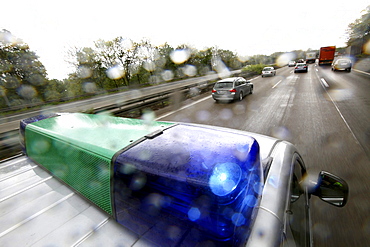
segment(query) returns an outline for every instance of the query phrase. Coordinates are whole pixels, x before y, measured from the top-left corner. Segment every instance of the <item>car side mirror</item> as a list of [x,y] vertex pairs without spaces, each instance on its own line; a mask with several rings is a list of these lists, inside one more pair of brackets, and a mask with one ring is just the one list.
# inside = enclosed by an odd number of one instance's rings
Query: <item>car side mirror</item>
[[325,171],[320,171],[318,178],[318,183],[313,193],[312,194],[319,197],[323,201],[335,206],[342,207],[346,205],[348,197],[349,189],[348,184],[343,179]]

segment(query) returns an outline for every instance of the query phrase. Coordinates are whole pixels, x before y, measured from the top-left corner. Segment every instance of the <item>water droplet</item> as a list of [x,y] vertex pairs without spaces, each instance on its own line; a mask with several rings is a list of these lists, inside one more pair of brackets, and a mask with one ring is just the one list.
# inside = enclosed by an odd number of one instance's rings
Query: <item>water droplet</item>
[[152,61],[145,61],[143,65],[143,66],[147,71],[151,72],[155,70],[156,68],[156,64]]
[[83,88],[84,92],[92,94],[92,93],[96,93],[97,91],[97,87],[95,83],[91,82],[86,82],[83,84]]
[[179,49],[175,50],[170,53],[170,57],[172,61],[176,64],[181,64],[185,62],[189,59],[190,55],[190,51],[187,49]]
[[197,68],[193,65],[186,65],[183,69],[184,74],[191,77],[195,76],[197,72]]
[[173,79],[174,77],[174,73],[170,70],[166,70],[162,71],[161,75],[162,77],[165,81],[169,81]]
[[240,226],[244,224],[245,224],[246,220],[244,216],[240,213],[234,213],[232,217],[232,222],[233,222],[235,226]]
[[33,87],[29,85],[23,85],[16,91],[18,91],[18,95],[19,95],[25,99],[31,99],[35,97],[36,97],[37,93],[37,90]]
[[241,170],[240,166],[234,163],[228,162],[226,163],[217,164],[214,168],[211,176],[209,180],[209,185],[211,189],[214,194],[220,196],[224,196],[230,193],[236,188],[240,181],[242,171]]
[[226,109],[222,109],[220,113],[220,115],[221,119],[226,120],[228,120],[232,118],[233,114],[232,110],[228,109],[224,108]]
[[114,66],[110,68],[106,71],[107,76],[111,79],[118,79],[122,78],[125,74],[125,73],[124,69],[120,66],[116,65],[117,66]]
[[200,210],[198,208],[194,207],[192,207],[188,212],[188,217],[191,221],[195,221],[199,219],[201,214]]
[[284,66],[289,63],[289,61],[295,60],[296,58],[296,54],[293,52],[287,52],[289,53],[285,53],[281,55],[277,58],[276,63],[279,66]]
[[89,68],[85,66],[79,66],[77,73],[79,78],[87,78],[91,77],[92,73],[92,70]]
[[196,118],[200,121],[204,122],[208,121],[211,116],[211,113],[210,112],[205,110],[200,110],[202,111],[198,111],[196,114]]

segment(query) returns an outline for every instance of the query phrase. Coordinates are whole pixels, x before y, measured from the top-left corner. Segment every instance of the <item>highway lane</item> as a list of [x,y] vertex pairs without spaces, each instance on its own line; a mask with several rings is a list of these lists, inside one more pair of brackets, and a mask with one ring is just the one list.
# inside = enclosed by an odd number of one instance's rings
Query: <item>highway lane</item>
[[327,82],[325,88],[329,97],[334,101],[339,110],[350,127],[353,134],[360,144],[364,149],[370,159],[370,94],[370,74],[353,71],[350,73],[343,71],[332,72],[329,67],[321,68],[321,66],[318,71],[318,76]]
[[370,184],[369,139],[367,135],[369,126],[369,75],[356,72],[346,73],[332,72],[328,67],[318,67],[314,64],[310,64],[308,73],[293,73],[293,68],[286,67],[278,70],[277,76],[266,78],[257,77],[253,80],[254,86],[254,93],[245,97],[243,101],[230,103],[215,103],[211,97],[207,96],[180,109],[169,109],[172,111],[158,115],[158,120],[176,121],[208,124],[245,130],[278,137],[289,141],[296,145],[303,157],[309,172],[316,173],[320,170],[327,170],[343,178],[350,184],[350,200],[345,208],[334,208],[314,197],[311,203],[315,246],[366,246],[370,241],[370,219],[369,215],[370,197]]

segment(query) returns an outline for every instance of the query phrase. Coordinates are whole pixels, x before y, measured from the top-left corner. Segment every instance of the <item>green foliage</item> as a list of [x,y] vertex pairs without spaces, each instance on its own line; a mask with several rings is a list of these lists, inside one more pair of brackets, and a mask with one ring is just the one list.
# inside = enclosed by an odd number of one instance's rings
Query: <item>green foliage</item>
[[253,56],[249,59],[248,64],[252,65],[255,64],[255,65],[260,64],[270,64],[274,63],[273,59],[269,56],[265,55],[256,55],[254,56]]
[[[136,42],[118,37],[111,41],[98,40],[95,44],[95,48],[76,48],[70,52],[71,63],[76,69],[75,73],[71,74],[69,79],[75,81],[82,86],[86,81],[95,83],[98,88],[104,90],[119,89],[126,86],[135,87],[142,85],[153,84],[195,76],[205,75],[214,69],[214,63],[215,59],[222,62],[228,69],[240,69],[244,64],[237,59],[237,55],[231,51],[211,48],[200,51],[186,45],[180,45],[176,49],[167,44],[155,47],[147,40]],[[177,52],[185,56],[183,61],[173,60]]]
[[46,71],[44,66],[38,59],[35,53],[30,50],[27,44],[23,43],[23,41],[15,37],[8,31],[4,29],[0,31],[0,85],[2,88],[0,96],[4,99],[0,103],[0,108],[9,107],[26,103],[35,103],[45,101],[44,95],[46,86],[48,82]]
[[244,72],[249,72],[247,73],[258,75],[262,73],[263,68],[268,66],[270,65],[262,64],[257,64],[253,65],[249,65],[241,70]]
[[370,5],[362,12],[366,12],[360,17],[362,18],[357,19],[352,23],[349,24],[347,29],[346,31],[348,36],[347,45],[350,46],[358,40],[361,39],[365,39],[364,42],[369,41],[370,37]]
[[[79,98],[123,89],[140,87],[197,76],[202,76],[211,73],[224,73],[230,70],[240,69],[249,64],[248,70],[258,75],[266,64],[274,64],[276,59],[283,53],[279,52],[269,55],[258,55],[250,57],[248,61],[238,59],[238,55],[232,51],[220,49],[216,47],[210,47],[200,51],[184,44],[175,48],[166,43],[160,46],[153,46],[147,39],[137,42],[120,37],[108,41],[102,40],[96,41],[94,47],[75,47],[69,50],[69,62],[75,69],[67,78],[62,81],[46,79],[46,71],[33,52],[25,44],[13,46],[13,50],[7,51],[6,56],[11,57],[17,57],[17,59],[3,59],[0,67],[7,80],[0,78],[1,94],[5,96],[9,95],[13,97],[3,97],[0,104],[14,105],[41,100],[49,102]],[[175,59],[176,55],[183,56],[183,59]],[[20,95],[19,88],[23,89]]]

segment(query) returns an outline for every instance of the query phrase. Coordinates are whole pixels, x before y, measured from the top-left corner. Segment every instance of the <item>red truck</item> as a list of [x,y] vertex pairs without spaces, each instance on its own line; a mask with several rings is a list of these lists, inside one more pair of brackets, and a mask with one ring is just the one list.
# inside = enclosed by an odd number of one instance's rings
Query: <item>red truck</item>
[[320,49],[319,58],[319,65],[329,65],[333,62],[335,54],[336,47],[334,46],[329,46],[325,47],[321,47]]

